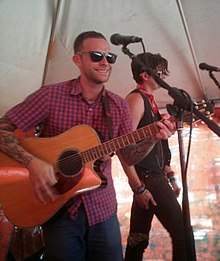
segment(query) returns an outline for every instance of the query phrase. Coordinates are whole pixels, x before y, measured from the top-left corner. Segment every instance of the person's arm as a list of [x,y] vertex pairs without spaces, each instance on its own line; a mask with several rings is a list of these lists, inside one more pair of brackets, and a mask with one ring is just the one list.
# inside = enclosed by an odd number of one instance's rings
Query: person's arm
[[[175,131],[175,126],[168,119],[167,121],[168,115],[164,115],[164,119],[163,122],[160,121],[155,124],[159,127],[159,131],[156,135],[152,135],[142,141],[135,144],[130,145],[120,150],[120,152],[127,164],[130,166],[134,165],[141,161],[143,158],[147,156],[154,146],[156,142],[160,139],[168,139]],[[136,93],[132,93],[127,96],[126,99],[129,105],[132,119],[132,124],[133,130],[136,130],[139,123],[144,113],[144,104],[143,99],[140,94]]]
[[7,155],[12,157],[24,166],[27,166],[33,158],[32,155],[25,151],[22,147],[18,145],[19,141],[17,137],[14,135],[14,131],[17,129],[15,125],[11,122],[9,118],[5,117],[1,117],[3,118],[0,118],[0,150],[3,152]]
[[163,140],[162,142],[164,158],[164,172],[165,172],[170,184],[171,185],[176,196],[177,198],[179,195],[181,190],[179,184],[178,180],[171,166],[171,152],[169,146],[168,140]]
[[168,179],[171,185],[176,196],[177,197],[179,196],[181,189],[179,186],[177,177],[176,177],[175,173],[169,165],[165,165],[164,169],[166,173]]
[[52,186],[57,183],[53,168],[51,165],[35,157],[24,149],[23,147],[19,145],[19,139],[14,135],[14,131],[18,128],[16,126],[8,117],[4,116],[5,117],[0,118],[0,150],[7,155],[13,158],[24,166],[29,170],[30,178],[33,185],[34,191],[39,200],[45,203],[48,201],[56,199],[54,194]]
[[[150,201],[152,205],[156,206],[156,203],[152,195],[149,191],[145,189],[144,185],[139,178],[133,165],[137,164],[141,160],[151,151],[156,142],[160,139],[166,139],[174,133],[174,125],[168,121],[163,123],[158,121],[157,125],[161,130],[155,135],[153,135],[139,143],[128,146],[124,148],[117,152],[117,154],[121,162],[123,168],[128,178],[130,186],[134,194],[135,199],[141,207],[148,209]],[[141,95],[136,93],[131,93],[133,94],[128,95],[126,99],[129,105],[132,119],[132,124],[133,130],[136,130],[139,123],[144,114],[144,103]]]
[[142,208],[148,209],[149,207],[149,203],[150,203],[155,206],[157,205],[151,193],[146,189],[144,185],[139,178],[134,167],[135,166],[129,166],[124,159],[121,154],[119,150],[117,153],[117,155],[119,158],[124,171],[128,179],[129,184],[134,194],[135,199]]
[[[145,157],[147,151],[148,153],[152,148],[157,139],[156,137],[155,140],[150,138],[145,140],[144,141],[137,144],[133,144],[124,148],[119,151],[117,151],[117,154],[119,158],[124,171],[128,179],[129,184],[134,194],[134,197],[138,204],[142,207],[146,209],[150,208],[149,207],[149,203],[150,203],[156,207],[156,203],[151,193],[146,189],[144,185],[139,178],[135,169],[133,165],[140,161],[141,159]],[[132,128],[135,130],[137,127],[139,121],[141,116],[142,118],[142,114],[140,110],[141,106],[140,107],[136,107],[136,113],[132,113],[139,117],[135,118],[136,122],[132,120]],[[143,101],[141,98],[140,100],[136,102],[142,102],[142,107],[143,105]]]

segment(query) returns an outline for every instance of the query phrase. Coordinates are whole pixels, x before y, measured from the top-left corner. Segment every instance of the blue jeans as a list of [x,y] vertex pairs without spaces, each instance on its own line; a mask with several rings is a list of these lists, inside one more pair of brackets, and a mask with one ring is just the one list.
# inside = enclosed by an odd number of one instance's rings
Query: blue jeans
[[123,261],[120,230],[117,215],[115,214],[107,220],[101,223],[89,227],[85,211],[83,204],[79,209],[77,220],[71,220],[69,217],[67,212],[65,211],[59,213],[43,226],[45,242],[45,257],[47,261],[95,261]]

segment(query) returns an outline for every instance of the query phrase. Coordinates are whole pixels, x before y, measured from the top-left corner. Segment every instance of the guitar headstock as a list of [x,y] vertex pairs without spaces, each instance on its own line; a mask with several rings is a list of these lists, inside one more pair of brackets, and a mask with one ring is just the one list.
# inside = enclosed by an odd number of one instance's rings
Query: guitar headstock
[[[214,113],[214,106],[211,102],[202,100],[203,101],[195,102],[194,101],[195,107],[196,109],[200,111],[203,115],[207,117],[211,117]],[[193,114],[193,123],[200,121],[201,119],[197,116]]]
[[[201,100],[203,101],[194,102],[195,108],[198,110],[207,117],[211,117],[214,113],[214,107],[212,103],[210,102],[205,101]],[[183,118],[183,122],[185,122],[188,124],[190,124],[191,120],[193,123],[199,122],[197,121],[201,120],[198,116],[194,115],[194,112],[191,116],[191,113],[187,111],[184,110],[182,114]],[[179,110],[177,106],[169,104],[166,107],[169,114],[175,117],[176,121],[178,121],[179,120],[178,113]],[[191,119],[192,117],[192,120]]]

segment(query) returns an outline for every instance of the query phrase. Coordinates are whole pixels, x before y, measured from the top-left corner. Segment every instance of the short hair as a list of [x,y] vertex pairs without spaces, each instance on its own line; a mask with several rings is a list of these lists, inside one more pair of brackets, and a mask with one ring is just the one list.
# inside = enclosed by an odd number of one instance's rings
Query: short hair
[[94,31],[87,31],[80,33],[76,38],[73,45],[74,52],[75,54],[81,50],[84,40],[88,39],[89,38],[93,38],[102,39],[106,40],[105,36],[101,33]]
[[141,53],[137,55],[135,59],[132,60],[131,65],[131,69],[133,74],[133,78],[138,84],[142,84],[143,80],[140,75],[144,70],[143,66],[137,62],[139,60],[145,64],[147,69],[148,68],[149,68],[153,70],[157,70],[159,66],[160,67],[163,73],[163,74],[168,75],[169,71],[168,70],[168,61],[158,53],[157,54],[153,54],[149,52],[145,53]]

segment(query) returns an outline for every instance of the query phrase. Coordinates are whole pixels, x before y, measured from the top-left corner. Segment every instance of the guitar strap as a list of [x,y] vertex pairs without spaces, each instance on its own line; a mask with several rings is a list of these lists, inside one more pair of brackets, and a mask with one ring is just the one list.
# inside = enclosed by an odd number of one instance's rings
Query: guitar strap
[[[113,123],[110,111],[109,100],[107,96],[108,95],[104,95],[103,99],[103,103],[104,111],[106,118],[108,126],[109,134],[109,140],[113,139],[113,127],[112,129]],[[114,153],[112,153],[109,155],[110,157],[114,156]]]
[[103,99],[103,103],[104,111],[106,118],[108,126],[109,134],[109,139],[112,139],[113,137],[113,131],[112,126],[113,124],[111,115],[110,111],[109,100],[107,96],[108,95],[104,95]]
[[[107,95],[104,95],[102,99],[103,107],[105,118],[107,122],[108,128],[108,133],[109,139],[111,139],[113,138],[112,119],[110,111],[109,101],[107,97]],[[102,160],[98,159],[99,160],[96,160],[93,166],[94,169],[99,176],[101,180],[101,183],[100,188],[104,188],[106,187],[108,183],[107,179],[100,170],[100,167],[102,163]],[[115,154],[113,153],[112,152],[109,156],[111,157]]]

